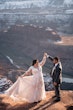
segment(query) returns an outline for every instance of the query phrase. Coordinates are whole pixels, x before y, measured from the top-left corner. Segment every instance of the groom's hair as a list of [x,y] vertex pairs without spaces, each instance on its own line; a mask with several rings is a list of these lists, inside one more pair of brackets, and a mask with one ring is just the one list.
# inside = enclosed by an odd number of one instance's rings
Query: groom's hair
[[58,63],[59,59],[58,57],[54,57],[54,61],[55,59]]

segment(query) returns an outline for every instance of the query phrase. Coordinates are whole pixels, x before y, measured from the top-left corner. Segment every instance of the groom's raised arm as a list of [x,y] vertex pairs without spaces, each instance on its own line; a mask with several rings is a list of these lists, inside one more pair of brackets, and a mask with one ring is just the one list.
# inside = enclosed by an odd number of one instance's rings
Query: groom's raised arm
[[53,57],[49,55],[48,54],[48,58],[52,61],[53,61]]

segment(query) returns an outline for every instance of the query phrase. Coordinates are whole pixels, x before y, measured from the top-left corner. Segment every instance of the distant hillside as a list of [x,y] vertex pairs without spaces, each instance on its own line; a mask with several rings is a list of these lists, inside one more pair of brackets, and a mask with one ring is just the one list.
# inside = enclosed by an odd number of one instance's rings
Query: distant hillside
[[60,0],[62,1],[58,0],[45,0],[47,1],[43,0],[38,0],[40,1],[34,0],[4,0],[2,1],[0,0],[0,3],[4,3],[2,6],[4,5],[4,7],[2,8],[1,6],[2,9],[4,8],[7,9],[14,9],[21,8],[19,9],[24,8],[34,8],[39,7],[37,8],[41,7],[39,8],[53,7],[69,7],[73,6],[73,1],[71,0]]

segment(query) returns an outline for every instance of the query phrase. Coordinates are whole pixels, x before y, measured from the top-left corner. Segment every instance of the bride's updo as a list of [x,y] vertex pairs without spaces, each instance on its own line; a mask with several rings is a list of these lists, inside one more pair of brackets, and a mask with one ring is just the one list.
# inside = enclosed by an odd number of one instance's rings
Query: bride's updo
[[37,59],[36,59],[32,61],[32,66],[33,66],[37,63]]

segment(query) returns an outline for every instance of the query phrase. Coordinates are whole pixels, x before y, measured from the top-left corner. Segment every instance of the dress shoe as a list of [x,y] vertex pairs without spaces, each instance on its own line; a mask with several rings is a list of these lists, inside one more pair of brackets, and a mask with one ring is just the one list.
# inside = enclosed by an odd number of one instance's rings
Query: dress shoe
[[58,98],[54,100],[54,102],[58,102],[62,99]]

